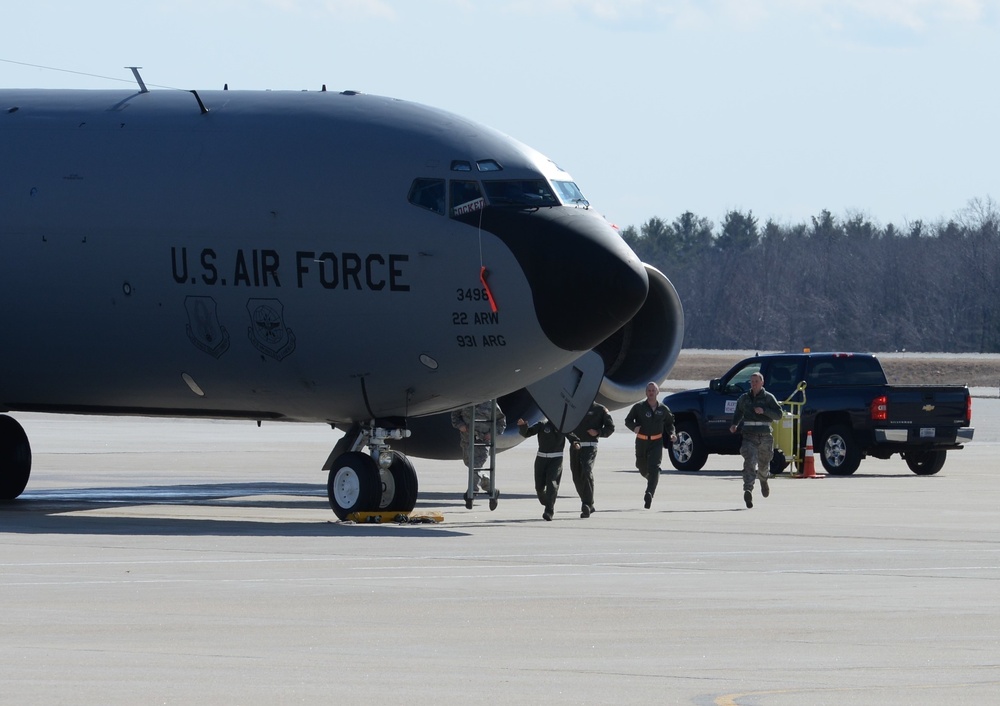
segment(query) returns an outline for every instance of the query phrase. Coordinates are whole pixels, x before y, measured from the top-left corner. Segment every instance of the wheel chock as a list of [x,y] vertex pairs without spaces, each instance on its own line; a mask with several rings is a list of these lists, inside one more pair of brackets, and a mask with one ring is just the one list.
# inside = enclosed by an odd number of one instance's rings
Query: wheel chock
[[444,521],[443,514],[436,512],[399,512],[365,511],[348,514],[347,521],[366,524],[371,523],[375,524],[388,523],[404,524],[415,523],[439,523]]

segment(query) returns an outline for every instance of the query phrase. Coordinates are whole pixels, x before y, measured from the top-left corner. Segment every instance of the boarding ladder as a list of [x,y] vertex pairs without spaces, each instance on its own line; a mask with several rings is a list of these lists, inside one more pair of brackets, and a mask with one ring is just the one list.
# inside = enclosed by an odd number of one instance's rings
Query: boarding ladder
[[[469,430],[470,440],[466,462],[468,470],[468,483],[465,499],[467,509],[472,509],[474,499],[477,494],[486,496],[489,500],[490,511],[496,510],[500,493],[496,486],[496,447],[497,407],[496,400],[491,400],[491,410],[489,419],[479,419],[475,417],[476,405],[471,406],[472,426]],[[489,422],[489,440],[481,440],[476,432],[476,424],[481,422]],[[486,449],[487,453],[485,464],[482,468],[475,468],[476,449]],[[480,481],[480,473],[488,473],[488,490],[481,488]]]

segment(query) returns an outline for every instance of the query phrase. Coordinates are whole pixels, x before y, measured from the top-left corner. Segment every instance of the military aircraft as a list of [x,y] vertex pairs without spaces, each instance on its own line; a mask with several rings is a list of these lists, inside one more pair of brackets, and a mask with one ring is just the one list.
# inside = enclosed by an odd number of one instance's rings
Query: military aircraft
[[[684,315],[675,291],[663,274],[640,262],[611,225],[591,207],[570,175],[545,156],[496,130],[424,105],[351,91],[148,90],[136,70],[137,90],[0,90],[0,289],[5,309],[0,361],[0,411],[218,418],[325,423],[345,432],[327,462],[329,501],[338,518],[363,510],[413,510],[418,480],[408,455],[458,458],[458,433],[446,422],[449,410],[498,397],[510,417],[551,414],[533,398],[572,400],[561,381],[585,355],[600,360],[599,399],[618,408],[641,397],[645,382],[665,378],[680,349]],[[25,431],[13,417],[0,414],[0,499],[16,499],[29,480],[32,453]]]

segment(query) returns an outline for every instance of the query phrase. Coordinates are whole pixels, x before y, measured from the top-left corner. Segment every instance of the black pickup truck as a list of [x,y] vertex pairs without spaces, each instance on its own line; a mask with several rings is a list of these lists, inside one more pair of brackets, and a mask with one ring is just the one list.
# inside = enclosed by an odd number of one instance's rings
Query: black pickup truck
[[[931,475],[941,470],[949,449],[961,449],[964,442],[972,440],[970,392],[966,386],[907,386],[889,385],[880,363],[874,355],[857,353],[787,353],[756,356],[742,360],[720,378],[711,380],[709,388],[679,392],[662,399],[674,414],[677,438],[668,455],[675,469],[690,471],[702,469],[709,454],[738,454],[742,437],[729,431],[737,398],[749,388],[750,375],[759,371],[764,375],[765,387],[781,402],[791,397],[800,381],[805,381],[805,404],[801,406],[800,448],[804,448],[806,433],[812,430],[815,454],[829,474],[846,476],[855,472],[864,457],[888,458],[898,452],[916,475]],[[789,462],[776,450],[771,472],[780,472]],[[802,392],[792,399],[801,402]]]

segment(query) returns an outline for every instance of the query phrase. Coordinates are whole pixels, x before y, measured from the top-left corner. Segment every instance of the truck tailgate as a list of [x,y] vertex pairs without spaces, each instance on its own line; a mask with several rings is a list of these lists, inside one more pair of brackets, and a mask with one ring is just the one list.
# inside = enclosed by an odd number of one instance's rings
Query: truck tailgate
[[965,387],[890,386],[888,393],[888,417],[891,421],[901,423],[911,422],[915,424],[934,424],[952,426],[961,426],[968,423],[966,417],[969,392]]
[[894,430],[887,435],[876,433],[876,437],[889,441],[930,442],[955,442],[958,429],[970,423],[967,418],[969,391],[964,387],[890,386],[887,391],[887,420],[876,423],[876,427]]

